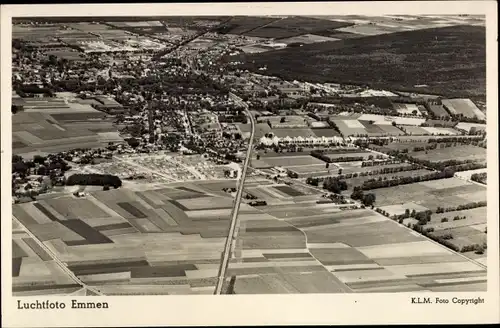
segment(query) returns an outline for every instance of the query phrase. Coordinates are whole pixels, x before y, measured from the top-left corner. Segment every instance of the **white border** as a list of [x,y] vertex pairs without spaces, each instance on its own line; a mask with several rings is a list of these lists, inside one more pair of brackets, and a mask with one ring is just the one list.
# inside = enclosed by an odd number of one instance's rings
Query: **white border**
[[[1,7],[1,102],[2,106],[1,127],[1,158],[2,206],[1,213],[2,243],[2,325],[10,327],[87,326],[200,325],[325,324],[484,323],[500,322],[499,263],[499,242],[498,199],[498,123],[497,26],[497,5],[495,1],[453,1],[405,2],[392,2],[290,3],[269,3],[139,4],[101,5],[93,4],[51,5],[10,5]],[[228,15],[328,15],[332,15],[435,14],[470,14],[487,15],[487,43],[488,169],[488,293],[428,293],[285,295],[171,296],[92,297],[92,301],[104,300],[110,303],[110,310],[64,310],[20,311],[15,309],[17,299],[11,296],[11,202],[10,191],[11,143],[11,17],[58,16],[135,16],[186,15],[192,16]],[[410,298],[415,296],[448,297],[481,297],[487,300],[485,304],[475,306],[445,305],[410,305]],[[41,300],[51,299],[61,301],[62,297],[32,297]]]

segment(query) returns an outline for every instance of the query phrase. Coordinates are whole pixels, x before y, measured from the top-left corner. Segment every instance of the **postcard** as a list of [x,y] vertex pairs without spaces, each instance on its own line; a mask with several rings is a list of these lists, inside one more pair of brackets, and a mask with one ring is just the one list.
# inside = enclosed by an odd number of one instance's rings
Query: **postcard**
[[44,327],[341,324],[498,323],[500,319],[499,293],[497,4],[492,1],[387,2],[108,4],[9,5],[1,7],[2,195],[2,325],[6,327]]

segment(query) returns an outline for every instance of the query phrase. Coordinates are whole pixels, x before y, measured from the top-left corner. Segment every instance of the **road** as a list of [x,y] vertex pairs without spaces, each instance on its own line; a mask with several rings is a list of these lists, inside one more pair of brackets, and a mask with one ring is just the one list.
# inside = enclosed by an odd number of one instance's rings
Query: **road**
[[230,226],[224,249],[222,254],[222,258],[219,269],[218,278],[214,293],[216,295],[220,295],[224,284],[226,273],[233,250],[233,243],[237,237],[237,232],[238,214],[241,203],[245,179],[250,161],[252,153],[255,128],[255,121],[246,104],[238,97],[230,92],[230,96],[238,103],[244,107],[250,119],[251,125],[251,134],[245,160],[243,166],[242,172],[239,185],[231,214]]
[[89,286],[79,279],[49,248],[23,224],[16,217],[12,216],[12,217],[21,228],[41,247],[68,276],[76,283],[80,285],[84,288],[93,292],[97,295],[104,295],[93,287]]

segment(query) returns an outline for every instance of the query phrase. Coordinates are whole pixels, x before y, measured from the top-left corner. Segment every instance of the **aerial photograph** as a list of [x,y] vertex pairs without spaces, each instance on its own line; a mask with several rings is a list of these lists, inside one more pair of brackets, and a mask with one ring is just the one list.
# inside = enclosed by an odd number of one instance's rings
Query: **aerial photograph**
[[12,273],[13,296],[175,295],[448,292],[481,292],[487,290],[487,209],[486,38],[485,15],[405,15],[363,16],[354,14],[334,16],[248,16],[48,17],[12,18],[12,219]]

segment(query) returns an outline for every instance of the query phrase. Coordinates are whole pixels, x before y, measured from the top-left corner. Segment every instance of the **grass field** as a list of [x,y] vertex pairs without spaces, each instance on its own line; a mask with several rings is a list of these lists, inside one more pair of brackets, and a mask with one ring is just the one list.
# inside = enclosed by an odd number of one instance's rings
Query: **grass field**
[[487,149],[479,147],[470,145],[459,145],[455,147],[439,148],[422,152],[416,152],[410,153],[413,157],[421,159],[428,159],[434,162],[444,161],[451,160],[472,160],[480,162],[486,161]]
[[486,188],[457,178],[450,178],[448,179],[443,179],[397,186],[393,187],[376,189],[372,191],[376,196],[376,206],[379,207],[390,205],[404,204],[410,200],[414,203],[430,209],[434,210],[438,207],[449,206],[456,206],[472,202],[482,201],[486,201]]
[[[339,41],[317,43],[291,49],[286,49],[244,56],[245,67],[254,70],[267,65],[266,74],[279,76],[289,80],[305,80],[313,82],[329,82],[361,84],[377,88],[454,96],[485,96],[485,28],[481,26],[460,25],[448,27],[423,29],[414,31],[408,31],[350,39]],[[314,65],[306,64],[302,58],[312,58]],[[414,87],[418,85],[425,85],[425,87]],[[405,81],[402,86],[401,81]]]
[[307,156],[288,156],[276,157],[272,157],[260,158],[269,165],[274,166],[279,166],[283,167],[296,166],[316,164],[322,164],[323,161],[309,155]]
[[452,114],[457,115],[461,115],[471,118],[476,117],[479,119],[485,119],[485,114],[479,110],[479,108],[469,99],[446,99],[442,101],[443,106]]

